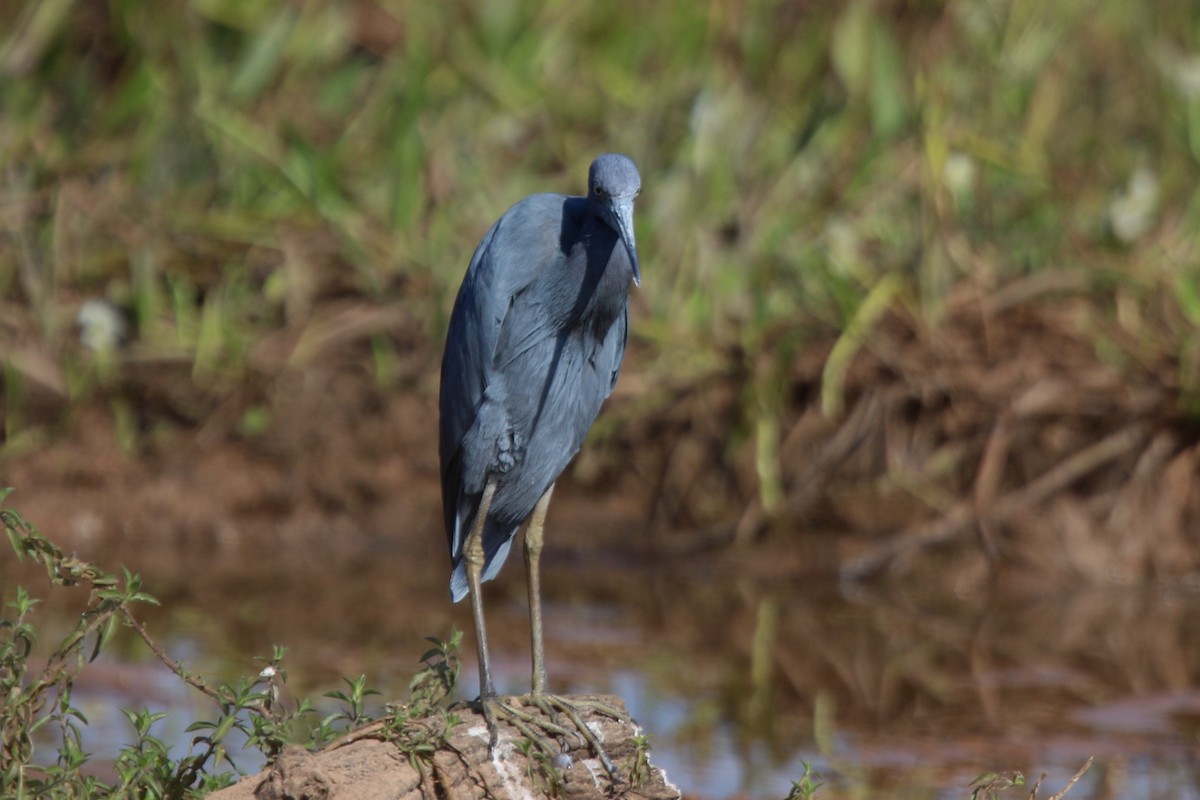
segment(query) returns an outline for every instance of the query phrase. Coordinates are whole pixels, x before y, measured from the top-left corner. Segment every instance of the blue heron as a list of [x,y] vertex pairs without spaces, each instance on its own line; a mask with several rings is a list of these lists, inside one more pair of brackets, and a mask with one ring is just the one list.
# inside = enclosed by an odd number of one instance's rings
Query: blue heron
[[[499,572],[520,527],[528,521],[524,537],[532,647],[532,699],[544,709],[557,708],[578,719],[564,698],[549,696],[543,646],[539,562],[546,514],[555,483],[580,448],[603,403],[615,385],[626,346],[629,290],[641,280],[631,216],[641,180],[634,162],[621,154],[604,154],[591,163],[586,198],[541,193],[517,202],[490,227],[473,255],[452,311],[442,366],[440,405],[440,454],[444,514],[453,567],[450,588],[454,603],[470,594],[480,670],[480,699],[493,746],[497,741],[496,712],[515,722],[528,718],[498,698],[491,674],[480,586]],[[603,758],[602,752],[585,727],[580,731]]]

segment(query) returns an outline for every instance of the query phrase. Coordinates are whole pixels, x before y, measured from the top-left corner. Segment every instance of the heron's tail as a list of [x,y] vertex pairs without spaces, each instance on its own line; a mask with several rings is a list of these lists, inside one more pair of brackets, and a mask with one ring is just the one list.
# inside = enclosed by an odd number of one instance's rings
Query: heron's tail
[[[485,521],[484,538],[485,563],[481,581],[488,581],[495,577],[506,560],[519,526],[504,529],[490,517]],[[467,596],[469,589],[464,558],[461,553],[454,561],[450,583],[450,590],[452,601],[457,603]]]

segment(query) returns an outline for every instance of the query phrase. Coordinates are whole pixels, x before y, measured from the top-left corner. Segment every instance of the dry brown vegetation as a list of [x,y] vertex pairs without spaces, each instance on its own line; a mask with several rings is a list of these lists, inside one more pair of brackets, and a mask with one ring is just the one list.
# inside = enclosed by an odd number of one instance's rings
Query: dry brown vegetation
[[[1186,577],[1197,565],[1200,500],[1194,423],[1182,413],[1171,377],[1176,365],[1101,358],[1099,340],[1119,355],[1117,331],[1096,315],[1088,299],[1065,292],[1011,302],[1023,286],[986,297],[959,297],[932,328],[901,312],[887,315],[847,370],[844,411],[833,417],[821,409],[819,391],[828,345],[815,344],[796,358],[784,393],[793,401],[782,417],[778,448],[780,496],[765,509],[752,440],[738,440],[736,409],[740,377],[726,374],[698,386],[649,390],[676,395],[652,414],[630,412],[646,380],[635,359],[611,410],[622,424],[585,453],[570,480],[648,532],[639,549],[690,552],[741,544],[828,540],[827,546],[792,560],[796,570],[840,572],[844,577],[921,572],[929,557],[949,582],[955,569],[1014,567],[1029,580],[1124,584]],[[137,460],[120,453],[101,400],[76,411],[53,441],[33,452],[8,457],[8,482],[39,489],[22,500],[28,513],[63,532],[80,531],[116,547],[150,538],[188,548],[298,543],[333,531],[344,548],[388,534],[402,518],[436,540],[437,473],[432,444],[437,350],[406,337],[401,317],[361,306],[330,312],[328,340],[308,344],[301,367],[290,360],[298,344],[284,333],[265,346],[249,381],[194,424],[146,441]],[[133,370],[105,394],[128,401],[147,417],[184,416],[180,408],[203,403],[165,369]],[[405,357],[401,391],[379,391],[367,370],[369,336],[389,334]],[[260,435],[238,430],[249,408],[266,407],[274,424]],[[86,506],[97,519],[72,518]]]

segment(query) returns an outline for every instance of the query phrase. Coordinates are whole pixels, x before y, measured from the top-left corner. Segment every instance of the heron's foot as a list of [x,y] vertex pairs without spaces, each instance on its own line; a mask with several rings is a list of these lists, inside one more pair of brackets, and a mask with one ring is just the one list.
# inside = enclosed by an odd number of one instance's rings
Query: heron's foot
[[[630,722],[630,717],[621,711],[596,701],[542,693],[519,697],[481,696],[477,702],[486,720],[489,732],[489,751],[494,753],[498,738],[497,720],[502,719],[512,725],[523,736],[533,743],[555,766],[566,767],[570,765],[571,737],[577,737],[581,745],[585,745],[599,761],[614,783],[622,782],[617,771],[595,733],[582,718],[585,712],[599,713],[621,722]],[[534,714],[529,708],[537,709]]]
[[[622,782],[616,769],[595,733],[582,718],[585,712],[599,713],[621,722],[631,721],[628,715],[603,703],[591,700],[537,692],[522,698],[523,703],[537,708],[541,713],[535,716],[525,713],[525,723],[539,728],[558,743],[558,750],[548,750],[546,741],[530,736],[545,754],[554,757],[564,754],[570,749],[569,737],[578,736],[581,744],[586,746],[599,761],[614,783]],[[562,717],[566,718],[566,725],[562,721]]]
[[497,712],[497,707],[503,704],[502,698],[496,695],[481,695],[477,700],[467,705],[479,708],[484,716],[489,736],[488,748],[489,756],[494,755],[495,748],[498,741]]

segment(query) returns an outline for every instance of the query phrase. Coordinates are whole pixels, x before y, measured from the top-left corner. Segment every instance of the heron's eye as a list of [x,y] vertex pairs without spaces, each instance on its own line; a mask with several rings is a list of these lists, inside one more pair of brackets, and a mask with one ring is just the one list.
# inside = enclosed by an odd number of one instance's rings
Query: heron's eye
[[603,198],[607,198],[609,195],[608,191],[602,186],[597,185],[594,190],[597,196]]

